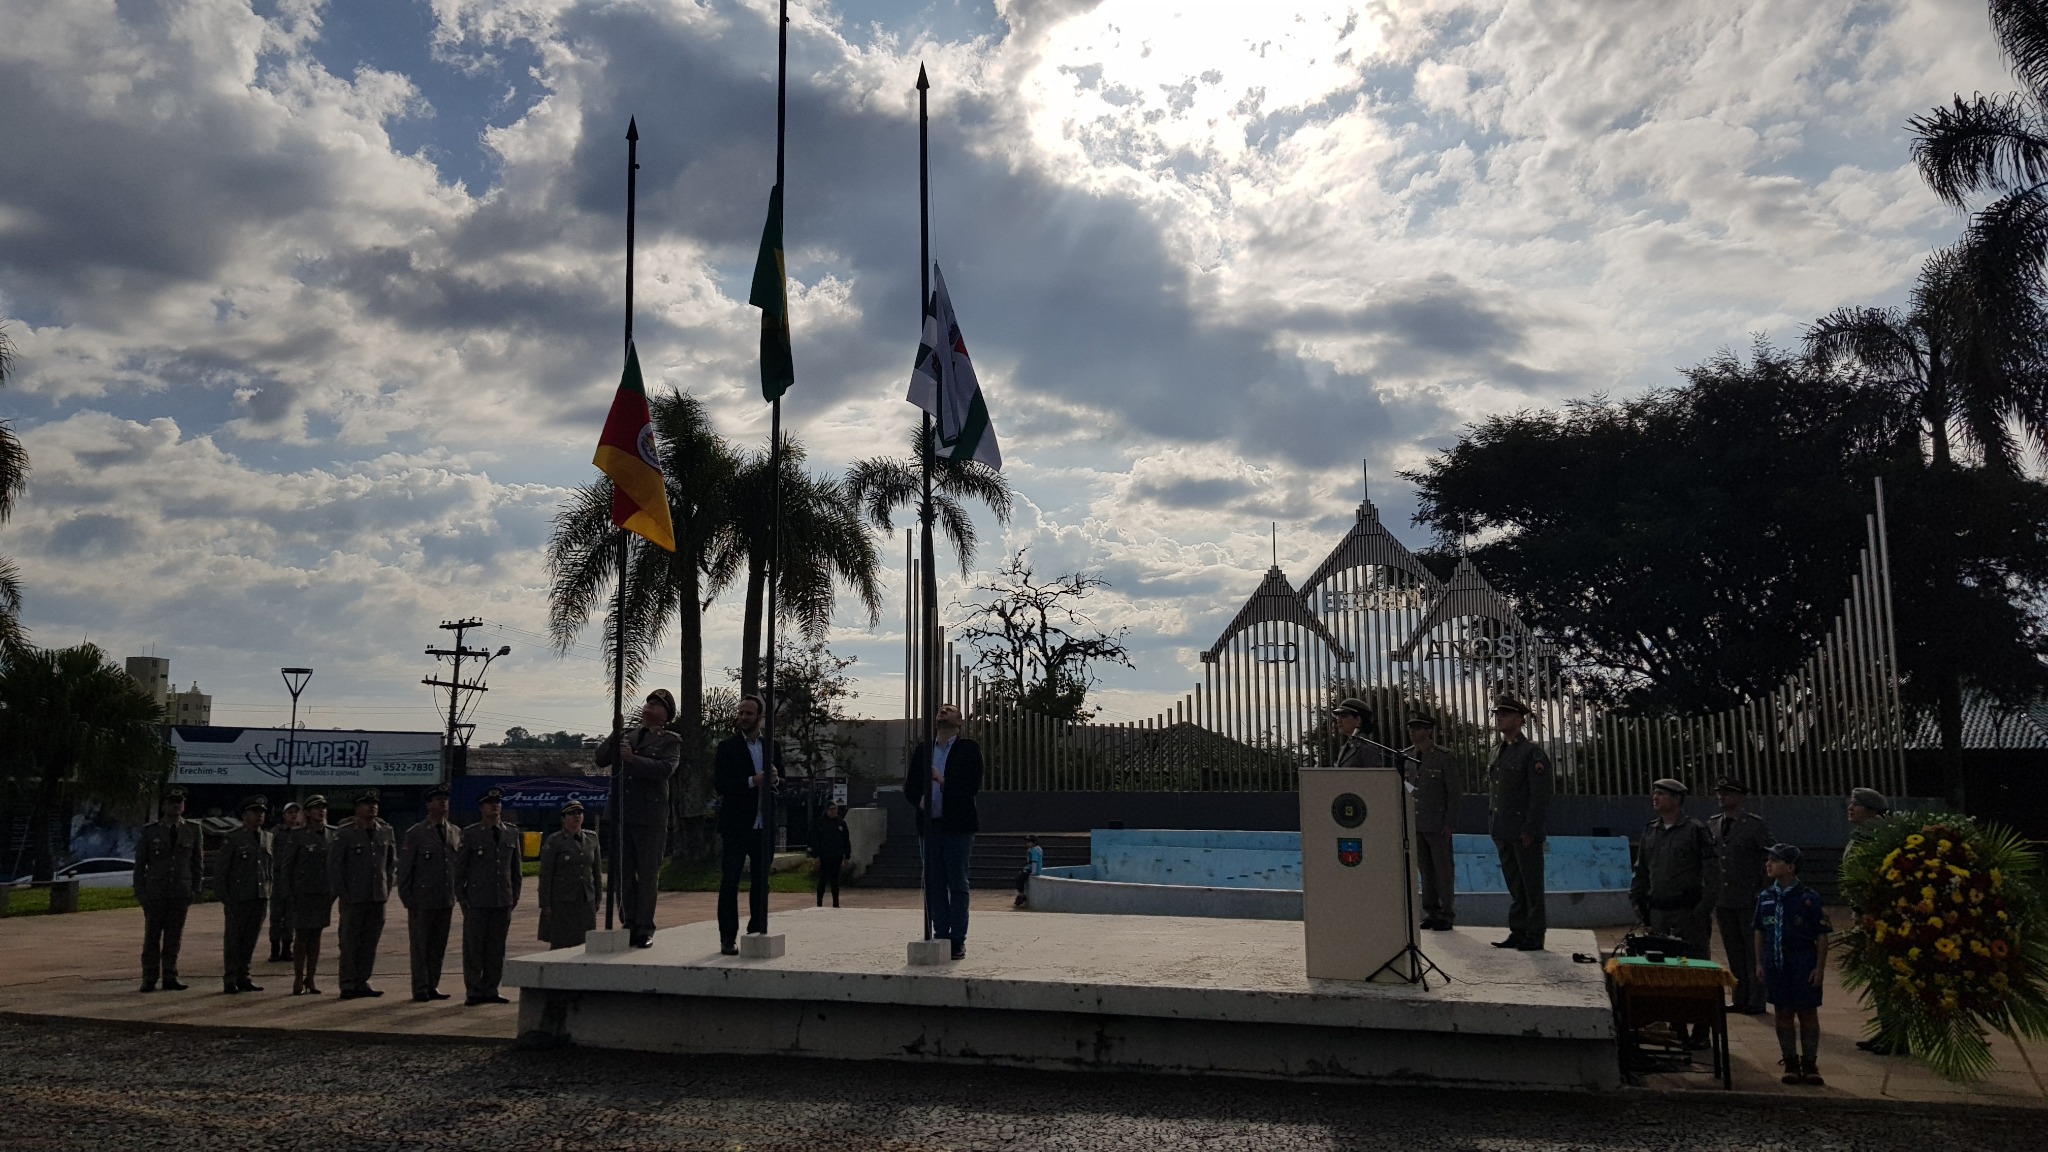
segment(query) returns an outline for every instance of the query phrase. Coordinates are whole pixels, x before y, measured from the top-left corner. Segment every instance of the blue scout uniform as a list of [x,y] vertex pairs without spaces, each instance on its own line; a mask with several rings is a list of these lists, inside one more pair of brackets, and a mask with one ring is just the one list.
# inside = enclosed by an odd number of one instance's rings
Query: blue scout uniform
[[1795,879],[1790,888],[1771,884],[1758,895],[1752,928],[1761,935],[1766,997],[1769,1003],[1784,1010],[1801,1011],[1819,1007],[1823,990],[1809,982],[1818,963],[1817,940],[1831,931],[1819,893]]

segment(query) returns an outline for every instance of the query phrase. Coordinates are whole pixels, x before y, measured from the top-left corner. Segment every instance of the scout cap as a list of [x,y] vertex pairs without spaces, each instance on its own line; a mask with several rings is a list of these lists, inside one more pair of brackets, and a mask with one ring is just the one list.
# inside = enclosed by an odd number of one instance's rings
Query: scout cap
[[1409,728],[1426,727],[1434,730],[1437,726],[1435,719],[1427,713],[1417,713],[1408,719],[1405,726]]
[[1881,814],[1889,813],[1889,801],[1884,795],[1869,787],[1859,787],[1852,790],[1850,797],[1851,802]]
[[585,810],[580,801],[572,799],[565,803],[560,810],[561,814],[565,816],[571,814],[582,814]]
[[1683,782],[1670,778],[1662,778],[1653,782],[1652,791],[1662,791],[1675,796],[1684,797],[1689,794],[1689,790]]
[[354,796],[352,803],[356,805],[370,804],[374,805],[380,803],[379,793],[374,789],[367,789]]
[[1716,791],[1748,795],[1749,790],[1743,781],[1735,777],[1724,777],[1717,782]]
[[1771,859],[1782,861],[1788,864],[1797,870],[1800,863],[1801,851],[1797,846],[1789,843],[1780,843],[1772,846],[1768,849],[1768,854]]
[[316,794],[307,798],[302,805],[306,809],[327,809],[328,803],[324,795]]
[[259,795],[254,795],[245,799],[240,806],[240,811],[246,812],[252,809],[257,809],[267,811],[269,806],[266,797]]
[[1361,719],[1372,717],[1372,711],[1366,703],[1358,698],[1353,697],[1344,699],[1332,710],[1333,714],[1341,715],[1348,714]]
[[493,803],[503,804],[503,792],[497,787],[491,787],[478,797],[478,804]]
[[1531,714],[1532,710],[1512,695],[1504,693],[1497,697],[1493,711],[1497,713],[1502,712],[1513,712],[1526,716]]
[[677,706],[673,695],[665,688],[657,688],[648,694],[647,701],[657,701],[663,705],[667,712],[669,720],[673,722],[677,715]]
[[430,788],[425,795],[425,799],[429,801],[436,798],[451,798],[452,790],[448,785],[442,784]]

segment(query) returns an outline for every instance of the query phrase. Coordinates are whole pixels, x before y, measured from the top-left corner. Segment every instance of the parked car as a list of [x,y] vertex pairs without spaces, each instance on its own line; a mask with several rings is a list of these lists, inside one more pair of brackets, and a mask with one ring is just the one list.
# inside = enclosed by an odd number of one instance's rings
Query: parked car
[[[125,858],[88,858],[58,869],[54,874],[54,880],[78,880],[82,888],[104,888],[131,887],[133,883],[134,860]],[[16,877],[13,883],[18,886],[30,884],[31,876]]]

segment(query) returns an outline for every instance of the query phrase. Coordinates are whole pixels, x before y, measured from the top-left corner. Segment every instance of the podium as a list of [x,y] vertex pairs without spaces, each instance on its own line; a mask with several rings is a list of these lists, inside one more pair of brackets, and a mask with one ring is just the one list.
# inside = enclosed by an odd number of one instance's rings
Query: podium
[[1426,975],[1436,968],[1418,951],[1414,877],[1409,842],[1413,821],[1402,773],[1393,767],[1305,768],[1299,772],[1304,930],[1307,977],[1318,979],[1426,984]]

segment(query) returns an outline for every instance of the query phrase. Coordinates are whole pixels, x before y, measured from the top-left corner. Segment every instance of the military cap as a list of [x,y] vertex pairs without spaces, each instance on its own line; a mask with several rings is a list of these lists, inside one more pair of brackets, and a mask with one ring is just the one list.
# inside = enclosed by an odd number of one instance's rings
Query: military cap
[[324,795],[317,794],[307,798],[303,803],[303,808],[310,810],[315,808],[324,809],[328,808],[328,803]]
[[1850,797],[1851,802],[1880,814],[1889,813],[1889,801],[1884,795],[1869,787],[1859,787],[1852,790]]
[[672,723],[677,715],[677,705],[673,696],[666,688],[657,688],[648,694],[647,700],[660,702],[667,710],[669,719]]
[[1792,866],[1796,871],[1800,865],[1801,851],[1797,846],[1789,843],[1780,843],[1772,846],[1767,850],[1770,858],[1784,862]]
[[288,813],[302,810],[302,805],[296,801],[289,801],[282,807],[281,812]]
[[1672,778],[1661,778],[1653,782],[1652,791],[1662,791],[1678,797],[1684,797],[1689,794],[1689,790],[1683,782]]
[[1437,728],[1437,723],[1433,716],[1426,713],[1416,713],[1408,718],[1405,726],[1409,728],[1426,727],[1433,729]]
[[452,796],[452,790],[447,784],[441,784],[430,788],[426,793],[424,799],[429,800],[437,798],[448,798]]
[[239,810],[245,812],[254,809],[268,810],[269,805],[266,797],[259,795],[254,795],[244,799]]
[[1748,796],[1749,790],[1747,786],[1741,779],[1732,776],[1724,777],[1717,782],[1716,792],[1731,792]]
[[503,795],[501,790],[497,787],[492,787],[483,792],[478,798],[478,803],[503,803]]
[[172,785],[163,790],[159,802],[178,801],[185,801],[188,797],[186,790],[181,786]]
[[560,810],[561,815],[578,814],[582,814],[585,810],[580,801],[572,799],[565,803]]
[[352,803],[356,805],[371,804],[380,804],[380,798],[378,792],[374,789],[365,789],[354,796]]
[[1497,697],[1493,710],[1495,712],[1514,712],[1526,716],[1532,714],[1532,709],[1511,694],[1503,693]]
[[1372,711],[1366,703],[1358,698],[1353,697],[1344,699],[1332,710],[1335,715],[1349,714],[1359,718],[1364,719],[1372,716]]

